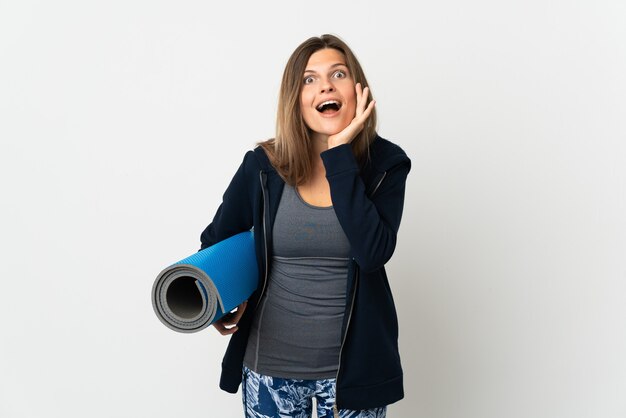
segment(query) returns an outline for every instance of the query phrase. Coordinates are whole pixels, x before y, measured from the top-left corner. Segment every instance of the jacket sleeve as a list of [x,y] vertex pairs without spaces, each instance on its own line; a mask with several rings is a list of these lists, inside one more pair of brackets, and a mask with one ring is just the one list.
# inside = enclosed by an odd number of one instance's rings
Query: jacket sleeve
[[249,177],[246,173],[246,166],[249,159],[255,158],[253,151],[249,151],[245,156],[242,163],[232,179],[228,187],[223,195],[222,202],[213,218],[212,222],[205,228],[201,235],[201,250],[232,236],[238,233],[250,230],[253,226],[253,210],[247,184]]
[[382,267],[391,257],[395,248],[397,235],[402,215],[406,180],[410,167],[410,160],[407,159],[388,170],[378,189],[371,198],[367,196],[365,186],[361,177],[356,159],[349,144],[344,144],[320,153],[327,172],[326,176],[330,186],[332,202],[339,221],[350,243],[353,257],[363,271],[371,271]]

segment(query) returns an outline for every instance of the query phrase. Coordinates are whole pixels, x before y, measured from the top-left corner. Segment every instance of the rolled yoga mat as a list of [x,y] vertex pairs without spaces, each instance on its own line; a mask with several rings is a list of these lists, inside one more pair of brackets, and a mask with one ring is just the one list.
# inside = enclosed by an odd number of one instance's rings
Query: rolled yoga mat
[[192,333],[204,329],[249,298],[258,285],[258,270],[255,252],[253,231],[248,231],[231,237],[196,253],[166,268],[157,276],[152,289],[152,301],[154,310],[158,318],[167,326],[175,331],[186,333]]

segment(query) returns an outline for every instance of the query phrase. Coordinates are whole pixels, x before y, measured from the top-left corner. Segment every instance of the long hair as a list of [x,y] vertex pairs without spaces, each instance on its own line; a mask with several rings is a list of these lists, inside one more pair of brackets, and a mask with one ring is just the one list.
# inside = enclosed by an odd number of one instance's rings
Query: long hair
[[[289,184],[293,186],[299,185],[309,179],[312,171],[311,163],[313,150],[310,129],[305,125],[300,106],[300,98],[303,85],[303,77],[306,66],[312,54],[322,49],[329,48],[335,49],[342,53],[345,58],[348,69],[355,83],[360,83],[364,89],[368,85],[364,72],[358,60],[347,44],[334,35],[325,34],[320,37],[312,37],[300,44],[292,54],[288,61],[283,74],[279,95],[275,138],[260,143],[266,152],[272,164],[283,179]],[[376,109],[374,108],[366,121],[363,130],[352,140],[351,145],[354,153],[358,160],[362,160],[367,154],[368,147],[376,135]],[[369,92],[368,103],[372,100],[371,88]]]

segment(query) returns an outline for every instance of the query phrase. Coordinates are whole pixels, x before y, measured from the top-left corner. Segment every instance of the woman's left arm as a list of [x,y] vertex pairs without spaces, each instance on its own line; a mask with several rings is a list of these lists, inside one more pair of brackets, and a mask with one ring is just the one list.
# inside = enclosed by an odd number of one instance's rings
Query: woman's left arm
[[329,183],[334,210],[352,248],[352,256],[363,271],[371,271],[382,267],[391,257],[395,248],[397,235],[403,211],[406,179],[410,168],[410,160],[407,158],[387,171],[380,184],[371,197],[367,195],[364,183],[360,175],[359,167],[349,144],[344,144],[329,149],[320,154],[326,169],[326,177]]

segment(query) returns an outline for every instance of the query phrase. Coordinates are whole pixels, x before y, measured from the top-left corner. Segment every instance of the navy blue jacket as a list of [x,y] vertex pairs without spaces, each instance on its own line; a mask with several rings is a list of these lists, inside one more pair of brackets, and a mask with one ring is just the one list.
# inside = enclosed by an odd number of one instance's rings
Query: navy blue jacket
[[[321,153],[329,184],[334,210],[351,246],[351,261],[348,275],[345,311],[342,330],[342,341],[336,387],[336,407],[342,409],[367,409],[387,405],[403,398],[403,377],[398,348],[398,325],[395,307],[384,266],[393,254],[403,209],[406,178],[410,169],[410,160],[402,149],[389,141],[377,136],[370,146],[369,158],[359,165],[349,144],[338,146]],[[231,336],[222,364],[220,387],[227,392],[236,393],[242,379],[242,365],[253,315],[265,290],[270,267],[273,225],[284,184],[282,179],[271,165],[263,149],[258,147],[247,154],[223,196],[223,201],[213,219],[201,235],[201,249],[253,227],[260,278],[259,287],[250,298],[246,309],[238,324],[239,329]]]

